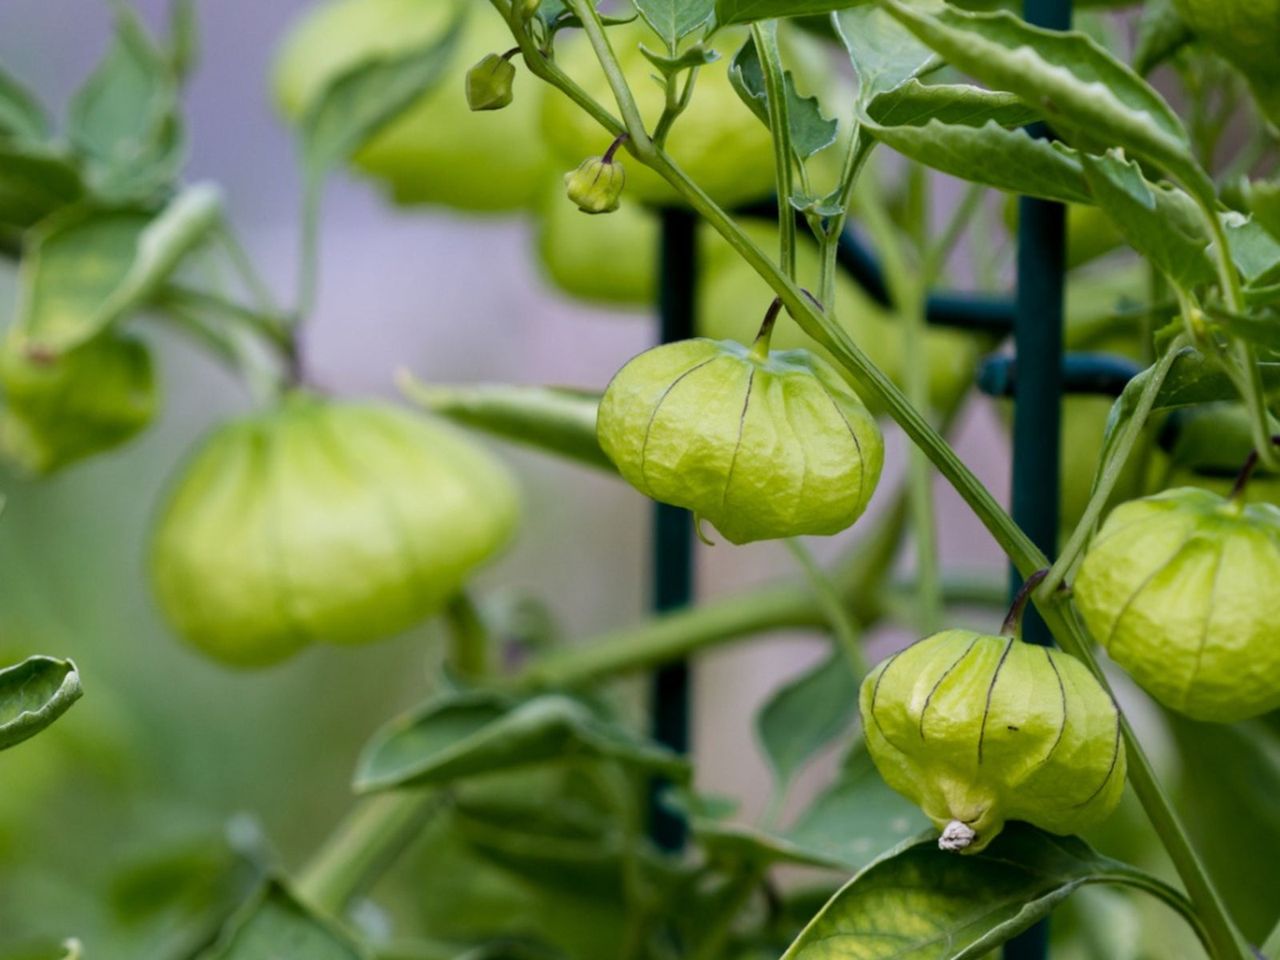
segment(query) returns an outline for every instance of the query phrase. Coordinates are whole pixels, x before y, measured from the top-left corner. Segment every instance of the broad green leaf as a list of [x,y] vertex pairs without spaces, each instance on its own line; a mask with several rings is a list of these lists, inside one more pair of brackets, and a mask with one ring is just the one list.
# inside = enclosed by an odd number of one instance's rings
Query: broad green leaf
[[314,915],[279,883],[269,882],[228,925],[218,943],[201,955],[201,960],[307,960],[371,960],[372,954],[329,921]]
[[708,23],[714,11],[714,0],[634,0],[634,5],[640,16],[667,45],[669,49],[675,50],[681,40],[697,31]]
[[1177,286],[1187,289],[1212,282],[1217,274],[1207,251],[1210,241],[1195,203],[1187,194],[1173,186],[1148,183],[1137,163],[1125,159],[1115,150],[1101,156],[1080,155],[1085,176],[1096,201],[1131,245],[1146,257]]
[[829,656],[813,668],[779,688],[759,712],[756,719],[757,733],[779,788],[786,786],[817,752],[850,728],[857,714],[858,684],[847,659],[840,650],[833,650]]
[[822,793],[785,833],[786,839],[801,849],[819,851],[843,864],[849,870],[860,870],[886,851],[928,828],[929,822],[917,806],[887,786],[876,770],[864,746],[860,743],[850,753],[834,783]]
[[1178,13],[1173,0],[1145,0],[1139,20],[1138,33],[1133,58],[1134,69],[1141,75],[1145,76],[1172,56],[1180,48],[1192,39],[1192,31]]
[[1255,220],[1263,226],[1273,237],[1280,239],[1280,181],[1257,181],[1249,184],[1249,195],[1250,209]]
[[36,655],[14,666],[0,670],[0,750],[10,748],[33,736],[62,716],[83,693],[77,669],[71,661]]
[[877,96],[897,88],[908,80],[917,76],[936,59],[935,54],[909,31],[877,6],[869,5],[840,12],[833,17],[834,24],[849,54],[859,81],[858,100],[864,105]]
[[28,351],[57,355],[85,342],[116,321],[143,305],[194,248],[203,243],[220,219],[222,207],[219,192],[209,185],[195,185],[182,192],[154,217],[135,210],[74,210],[43,225],[32,234],[29,252],[23,261],[16,326]]
[[1008,130],[993,121],[977,127],[929,120],[920,125],[881,126],[869,117],[865,122],[868,130],[875,138],[911,159],[960,178],[1011,192],[1071,203],[1092,203],[1092,197],[1087,188],[1078,153],[1063,144],[1035,138],[1021,130]]
[[[837,138],[837,122],[824,117],[816,96],[801,97],[796,89],[793,74],[789,70],[784,73],[788,119],[794,152],[803,161],[830,146]],[[738,52],[729,66],[729,76],[734,87],[748,107],[768,126],[769,122],[769,100],[762,65],[754,41],[750,38]]]
[[60,209],[79,201],[84,196],[84,186],[77,168],[61,156],[41,148],[24,148],[0,140],[0,225],[22,231]]
[[785,17],[798,17],[825,14],[835,10],[864,5],[872,0],[715,0],[715,19],[717,24],[724,25]]
[[85,157],[90,179],[98,195],[115,201],[149,198],[172,183],[180,170],[184,152],[178,81],[171,62],[158,48],[132,9],[118,4],[113,46],[101,64],[75,95],[70,108],[68,134],[75,149]]
[[912,78],[873,98],[866,106],[866,114],[878,124],[885,127],[905,125],[918,126],[935,119],[943,124],[976,127],[991,122],[1007,128],[1021,127],[1041,119],[1041,114],[1012,94],[996,92],[966,84],[924,84]]
[[356,790],[367,791],[448,783],[458,779],[583,756],[611,758],[681,780],[688,776],[687,764],[677,755],[660,746],[642,741],[599,719],[584,704],[561,695],[544,695],[517,705],[489,694],[461,694],[439,699],[390,722],[373,736],[361,757],[356,777]]
[[939,850],[933,833],[894,850],[855,876],[816,916],[787,951],[782,960],[903,960],[911,958],[946,960],[977,960],[1049,914],[1055,906],[1084,884],[1106,882],[1139,885],[1190,912],[1180,894],[1127,865],[1101,856],[1077,838],[1055,837],[1024,823],[1010,823],[986,851],[968,857]]
[[882,0],[885,9],[954,66],[995,89],[1012,92],[1043,112],[1057,132],[1089,142],[1120,147],[1164,167],[1210,202],[1214,195],[1212,184],[1191,156],[1187,134],[1176,114],[1152,87],[1097,43],[1082,33],[1053,31],[1031,26],[1008,12],[970,13],[944,6],[926,8],[893,0]]
[[442,36],[428,44],[393,54],[384,54],[361,61],[334,79],[309,105],[300,123],[301,148],[305,175],[313,190],[331,168],[343,162],[447,75],[447,71],[464,19],[460,15]]
[[596,418],[600,395],[594,392],[548,387],[531,387],[499,384],[449,385],[419,382],[403,374],[397,381],[401,391],[413,403],[457,423],[593,467],[615,472],[615,468],[601,449],[596,434]]
[[41,144],[48,138],[48,122],[43,109],[35,97],[0,66],[0,142],[13,142],[21,144]]
[[1230,725],[1198,723],[1167,712],[1182,767],[1176,795],[1194,842],[1247,938],[1258,944],[1276,923],[1278,911],[1272,878],[1280,852],[1280,808],[1274,801],[1280,794],[1280,741],[1259,722]]
[[1248,284],[1252,286],[1266,286],[1280,282],[1280,239],[1274,236],[1260,223],[1235,211],[1229,211],[1221,215],[1233,261]]

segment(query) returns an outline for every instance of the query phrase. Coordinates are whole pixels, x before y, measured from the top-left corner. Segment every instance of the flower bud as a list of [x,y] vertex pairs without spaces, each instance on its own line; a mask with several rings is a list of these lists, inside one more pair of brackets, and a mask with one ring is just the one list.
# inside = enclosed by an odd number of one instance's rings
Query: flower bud
[[1126,763],[1117,710],[1108,694],[1083,664],[1063,652],[1005,637],[951,629],[922,640],[877,665],[861,686],[860,705],[869,752],[887,784],[919,805],[941,832],[940,847],[974,854],[993,841],[1008,820],[1022,820],[1059,835],[1073,834],[1106,818],[1117,806],[1124,787]]
[[0,378],[5,394],[5,408],[0,418],[0,449],[22,467],[36,473],[47,473],[78,460],[123,444],[149,424],[155,413],[158,393],[150,352],[142,342],[109,329],[66,353],[50,356],[30,354],[25,339],[11,334],[0,351]]
[[497,54],[489,53],[469,70],[466,76],[466,92],[468,105],[472,111],[499,110],[511,104],[514,98],[513,87],[516,74],[515,66],[507,59]]
[[590,214],[610,213],[618,209],[625,184],[625,170],[620,162],[602,157],[586,159],[579,167],[565,175],[565,183],[568,196],[582,212]]
[[524,19],[531,19],[537,12],[541,5],[541,0],[517,0],[519,15]]
[[514,485],[504,468],[444,425],[383,404],[330,401],[299,392],[279,408],[222,426],[201,446],[172,491],[152,540],[151,571],[160,606],[177,632],[198,649],[230,665],[259,666],[283,660],[312,642],[362,644],[402,632],[441,608],[477,567],[493,556],[510,538],[518,512]]
[[737,343],[699,338],[661,346],[635,357],[616,374],[605,393],[598,412],[597,432],[602,448],[632,486],[656,500],[691,509],[733,543],[810,534],[833,534],[848,527],[866,510],[883,466],[883,440],[874,419],[838,374],[824,362],[803,350],[776,352],[763,356]]
[[1275,642],[1276,623],[1280,621],[1280,508],[1270,504],[1249,504],[1195,488],[1179,488],[1120,505],[1110,514],[1084,558],[1072,592],[1090,633],[1140,686],[1165,706],[1200,721],[1234,722],[1280,708],[1280,645]]

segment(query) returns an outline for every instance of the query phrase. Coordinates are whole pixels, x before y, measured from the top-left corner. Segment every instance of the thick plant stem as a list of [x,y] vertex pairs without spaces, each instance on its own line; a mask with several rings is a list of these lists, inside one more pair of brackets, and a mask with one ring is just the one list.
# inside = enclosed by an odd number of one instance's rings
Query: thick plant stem
[[792,142],[784,73],[777,41],[777,24],[772,20],[752,24],[752,36],[761,63],[768,100],[768,113],[774,151],[777,196],[779,209],[780,265],[784,273],[794,281],[796,277],[796,223],[791,211],[790,200],[794,193],[792,163]]
[[295,884],[295,892],[309,906],[325,914],[341,915],[352,900],[367,890],[412,840],[428,820],[448,802],[441,794],[414,791],[380,795],[363,800],[341,824],[300,873]]

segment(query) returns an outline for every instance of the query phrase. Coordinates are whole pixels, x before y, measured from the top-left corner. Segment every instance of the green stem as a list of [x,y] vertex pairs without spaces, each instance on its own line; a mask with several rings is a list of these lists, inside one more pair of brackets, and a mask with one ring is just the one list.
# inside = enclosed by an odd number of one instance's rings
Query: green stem
[[703,938],[689,960],[718,960],[724,956],[726,943],[732,930],[733,921],[737,918],[764,877],[764,868],[756,867],[745,871],[731,882],[721,909],[706,925]]
[[[924,449],[937,468],[972,509],[1023,577],[1048,566],[1048,560],[926,419],[832,319],[819,310],[715,202],[660,150],[649,150],[640,159],[662,176],[698,214],[723,236],[745,261],[771,286],[804,331],[822,345],[853,375],[865,392],[886,409],[914,444]],[[1130,781],[1207,927],[1218,958],[1250,958],[1247,945],[1235,926],[1157,778],[1140,743],[1122,714],[1122,729],[1130,762]],[[1038,604],[1045,621],[1064,650],[1080,659],[1109,690],[1087,635],[1069,607],[1064,610],[1055,603]],[[612,57],[612,51],[597,47],[597,55]]]
[[1060,555],[1039,589],[1040,596],[1046,599],[1052,596],[1062,584],[1091,536],[1135,446],[1140,439],[1165,379],[1185,341],[1180,335],[1169,347],[1164,355],[1151,369],[1151,375],[1144,386],[1133,414],[1121,429],[1115,445],[1105,463],[1086,508]]
[[1268,960],[1280,960],[1280,922],[1279,920],[1271,933],[1267,938],[1262,947],[1262,952]]
[[784,273],[794,281],[796,274],[796,224],[791,202],[794,192],[792,161],[793,151],[784,73],[777,41],[777,21],[760,21],[752,24],[752,36],[761,62],[768,103],[768,113],[774,151],[777,201],[779,210],[780,266]]
[[461,677],[472,680],[485,676],[490,670],[489,640],[485,626],[474,603],[465,591],[459,591],[447,604],[444,614],[449,630],[449,662],[454,671]]
[[852,131],[842,167],[839,193],[836,205],[840,211],[827,221],[821,247],[820,299],[831,316],[836,317],[837,306],[835,289],[839,242],[846,224],[853,193],[862,171],[876,143],[874,139],[866,135],[855,115]]
[[653,145],[645,129],[643,120],[624,73],[610,44],[602,21],[593,0],[568,0],[569,6],[582,22],[584,30],[593,48],[616,100],[633,148],[641,156],[653,149]]
[[1145,892],[1164,903],[1184,918],[1206,950],[1212,953],[1212,943],[1207,929],[1193,906],[1183,894],[1165,883],[1138,870],[1117,868],[1091,882],[1107,883],[1125,886]]
[[282,317],[282,312],[272,292],[258,271],[244,247],[227,222],[223,221],[216,231],[231,264],[256,302],[260,313],[278,318]]
[[859,627],[836,588],[806,546],[799,539],[791,538],[785,542],[801,566],[811,586],[836,643],[844,655],[853,676],[859,685],[869,671],[869,665],[861,645]]
[[349,904],[368,889],[418,833],[424,824],[449,802],[442,794],[415,792],[385,794],[363,799],[299,874],[295,887],[300,898],[314,908],[326,914],[341,915]]

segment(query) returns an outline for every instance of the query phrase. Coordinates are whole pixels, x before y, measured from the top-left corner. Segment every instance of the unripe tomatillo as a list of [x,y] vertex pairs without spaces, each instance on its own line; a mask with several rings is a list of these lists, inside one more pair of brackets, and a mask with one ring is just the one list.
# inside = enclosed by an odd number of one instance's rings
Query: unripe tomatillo
[[168,498],[151,543],[151,572],[159,603],[169,622],[189,643],[216,659],[239,666],[260,666],[283,660],[312,642],[345,644],[371,642],[406,630],[439,609],[473,572],[509,541],[518,513],[515,487],[506,470],[447,426],[381,403],[333,401],[297,392],[279,408],[240,419],[215,431],[192,458]]
[[583,213],[595,215],[615,212],[619,207],[626,180],[625,171],[620,162],[608,155],[586,159],[580,166],[566,174],[564,179],[567,196]]
[[920,641],[880,663],[861,686],[860,705],[868,748],[878,770],[890,786],[919,805],[941,831],[941,847],[973,854],[991,843],[1008,820],[1022,820],[1059,835],[1073,834],[1104,819],[1115,809],[1123,790],[1126,765],[1118,713],[1109,695],[1082,663],[1060,651],[1023,642],[1018,637],[985,635],[965,630],[948,630]]
[[1178,488],[1120,505],[1110,514],[1084,558],[1074,585],[1075,600],[1088,629],[1115,661],[1161,704],[1195,719],[1222,722],[1242,720],[1280,707],[1280,645],[1276,641],[1276,624],[1280,622],[1280,509],[1270,504],[1249,504],[1196,488]]
[[700,338],[660,346],[635,357],[615,375],[600,403],[597,431],[602,448],[631,484],[651,498],[693,510],[733,543],[810,534],[834,534],[850,526],[863,513],[873,493],[883,465],[883,440],[874,419],[851,389],[826,363],[803,350],[775,352]]
[[472,111],[488,111],[501,109],[513,103],[514,93],[513,89],[516,72],[514,65],[502,55],[490,53],[468,70],[466,77],[466,93],[468,105]]

